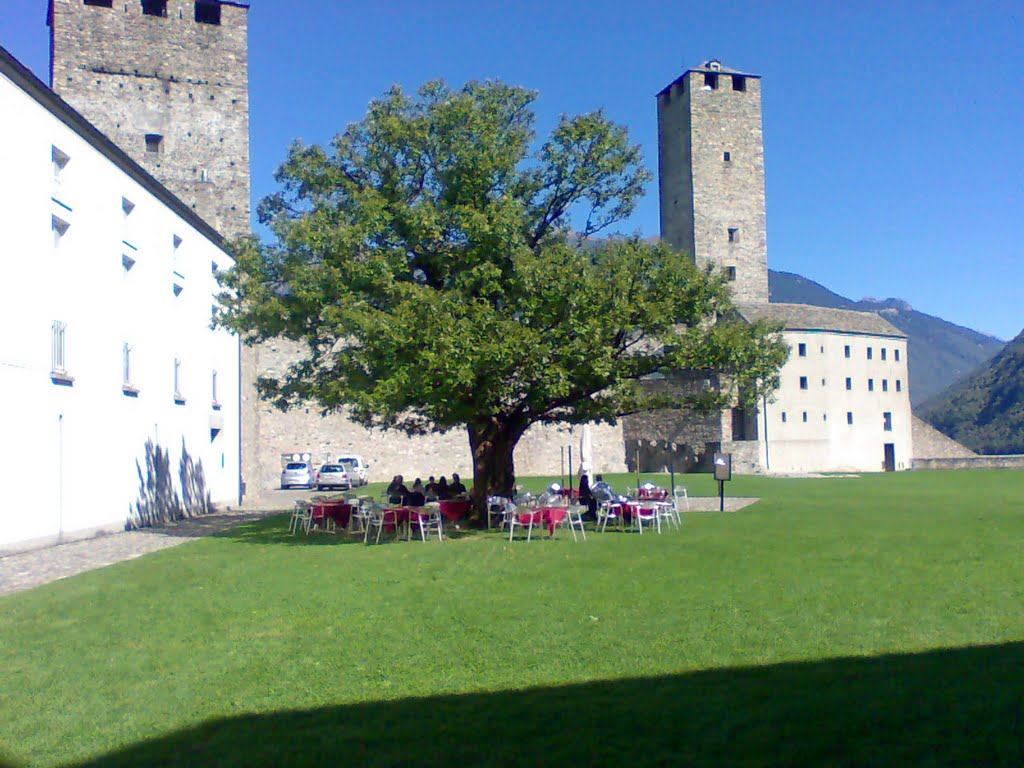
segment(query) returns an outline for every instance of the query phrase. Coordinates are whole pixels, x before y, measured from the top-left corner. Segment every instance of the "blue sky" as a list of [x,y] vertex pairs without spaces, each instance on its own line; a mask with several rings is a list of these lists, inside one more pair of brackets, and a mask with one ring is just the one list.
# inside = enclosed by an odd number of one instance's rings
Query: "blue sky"
[[[603,0],[377,0],[353,4],[326,0],[252,0],[250,17],[253,183],[256,200],[275,189],[271,176],[293,138],[322,143],[364,114],[367,103],[396,82],[410,89],[438,76],[452,82],[496,78],[538,90],[539,129],[546,132],[560,115],[603,108],[611,118],[628,126],[653,171],[657,163],[655,93],[688,67],[710,58],[763,76],[770,267],[804,275],[849,298],[900,296],[917,309],[1007,339],[1024,328],[1024,2],[732,2],[704,3]],[[48,81],[48,31],[45,25],[45,0],[1,0],[0,44]],[[621,231],[658,234],[657,183]]]

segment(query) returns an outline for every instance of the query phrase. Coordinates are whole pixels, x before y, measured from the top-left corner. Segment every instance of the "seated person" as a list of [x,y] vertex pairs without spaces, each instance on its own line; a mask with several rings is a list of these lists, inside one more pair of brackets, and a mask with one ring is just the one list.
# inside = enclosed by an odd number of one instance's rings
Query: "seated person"
[[423,486],[418,477],[412,488],[407,495],[404,502],[404,506],[415,507],[423,507],[427,501],[423,490]]
[[458,473],[453,473],[452,483],[449,487],[449,492],[452,498],[460,497],[464,497],[468,495],[468,492],[466,487],[461,481]]
[[388,499],[388,503],[392,505],[403,505],[409,494],[409,490],[404,483],[403,475],[395,475],[385,492]]
[[594,497],[598,503],[605,501],[611,501],[616,499],[616,495],[610,485],[604,481],[603,476],[599,474],[595,476],[595,483],[592,490]]
[[434,501],[438,499],[438,484],[433,476],[430,476],[426,485],[424,488],[424,492],[425,496],[428,501]]
[[437,487],[437,500],[448,500],[452,497],[450,491],[446,477],[442,476],[438,482]]

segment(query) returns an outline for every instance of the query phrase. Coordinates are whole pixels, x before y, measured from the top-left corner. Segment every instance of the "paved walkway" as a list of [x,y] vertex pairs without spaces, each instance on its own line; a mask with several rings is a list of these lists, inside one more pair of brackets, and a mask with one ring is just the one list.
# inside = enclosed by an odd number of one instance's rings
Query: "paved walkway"
[[185,520],[159,527],[127,532],[121,532],[0,557],[0,596],[20,591],[171,547],[206,536],[233,526],[279,513],[280,509],[247,509],[230,511]]
[[[36,550],[0,557],[0,596],[24,590],[171,547],[221,531],[232,526],[284,512],[280,507],[268,505],[236,510],[185,520],[155,528],[110,534]],[[690,499],[691,511],[718,511],[720,500],[716,497],[696,497]],[[726,497],[725,511],[737,511],[757,501],[756,498]]]

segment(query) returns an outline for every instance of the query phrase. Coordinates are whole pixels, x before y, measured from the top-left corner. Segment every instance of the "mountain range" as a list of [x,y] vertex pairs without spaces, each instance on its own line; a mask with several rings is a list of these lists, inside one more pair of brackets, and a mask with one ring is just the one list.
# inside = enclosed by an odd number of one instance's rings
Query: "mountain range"
[[984,367],[922,405],[918,415],[937,429],[978,453],[991,454],[1024,454],[1024,330]]
[[912,405],[916,408],[979,369],[1004,348],[1004,342],[996,338],[915,310],[905,301],[893,298],[879,300],[867,298],[855,301],[834,293],[818,283],[796,274],[769,270],[770,301],[793,303],[877,313],[908,336],[909,395]]

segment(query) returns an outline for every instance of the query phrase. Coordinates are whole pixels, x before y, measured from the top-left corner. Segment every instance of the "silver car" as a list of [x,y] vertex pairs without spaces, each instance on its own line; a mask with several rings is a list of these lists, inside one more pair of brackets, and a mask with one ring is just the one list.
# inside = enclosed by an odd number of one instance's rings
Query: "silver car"
[[324,464],[316,474],[316,485],[318,490],[322,490],[330,487],[340,488],[344,490],[350,490],[353,486],[348,472],[345,465],[341,464]]
[[314,472],[310,463],[303,461],[288,462],[282,471],[281,478],[281,488],[286,489],[297,486],[311,488],[314,483]]

